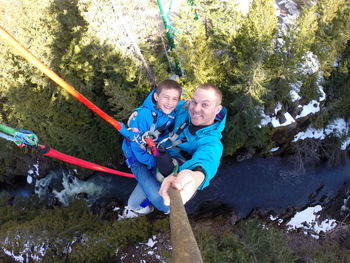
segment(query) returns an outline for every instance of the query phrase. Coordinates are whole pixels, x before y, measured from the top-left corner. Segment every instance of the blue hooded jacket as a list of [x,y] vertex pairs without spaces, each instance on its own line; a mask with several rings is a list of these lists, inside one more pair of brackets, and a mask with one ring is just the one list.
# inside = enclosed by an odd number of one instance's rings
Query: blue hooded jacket
[[[166,130],[174,123],[175,119],[175,110],[169,114],[165,114],[162,110],[158,108],[154,102],[153,97],[156,90],[153,90],[147,97],[141,107],[137,109],[138,113],[136,117],[131,120],[129,126],[131,128],[137,128],[140,132],[141,137],[145,132],[150,130],[151,126],[154,121],[154,116],[153,118],[152,112],[156,114],[156,120],[155,129],[156,129],[166,124],[165,129]],[[124,154],[127,159],[131,159],[136,160],[143,164],[147,166],[148,169],[152,169],[156,167],[156,163],[154,157],[144,149],[143,149],[135,142],[131,142],[126,139],[124,139],[122,147]]]
[[[227,111],[223,106],[221,112],[216,116],[214,124],[203,128],[196,131],[195,135],[191,134],[188,124],[180,134],[179,138],[185,141],[177,146],[178,150],[186,152],[192,156],[189,160],[185,161],[179,168],[180,171],[186,169],[192,170],[197,167],[199,167],[205,172],[205,178],[202,184],[198,189],[202,189],[208,186],[211,180],[217,172],[223,151],[223,146],[221,142],[222,134],[221,134],[225,126]],[[184,102],[180,102],[176,108],[176,116],[174,128],[175,133],[185,121],[190,125],[190,118],[188,110],[184,108]],[[176,148],[170,148],[169,152],[171,156],[184,159]]]

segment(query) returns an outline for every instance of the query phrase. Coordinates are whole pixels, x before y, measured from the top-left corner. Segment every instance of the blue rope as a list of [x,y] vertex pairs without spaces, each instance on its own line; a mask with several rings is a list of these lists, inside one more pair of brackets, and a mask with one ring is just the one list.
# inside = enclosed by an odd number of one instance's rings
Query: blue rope
[[0,137],[10,141],[16,142],[16,141],[15,137],[10,136],[4,133],[0,132]]

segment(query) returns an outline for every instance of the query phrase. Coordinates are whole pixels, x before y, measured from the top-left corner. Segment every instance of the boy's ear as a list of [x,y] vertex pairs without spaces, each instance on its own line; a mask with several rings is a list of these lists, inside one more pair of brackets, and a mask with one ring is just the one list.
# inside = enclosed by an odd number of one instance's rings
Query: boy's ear
[[155,92],[153,95],[153,96],[156,102],[157,100],[158,102],[158,97],[159,97],[157,93]]

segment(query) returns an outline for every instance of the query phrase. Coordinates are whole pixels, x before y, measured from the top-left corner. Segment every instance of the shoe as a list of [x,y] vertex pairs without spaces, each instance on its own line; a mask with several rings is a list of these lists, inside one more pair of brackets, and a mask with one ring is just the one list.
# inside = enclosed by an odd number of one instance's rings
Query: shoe
[[143,208],[141,207],[138,209],[131,210],[135,213],[139,215],[146,215],[152,213],[154,211],[154,207],[151,205],[149,205]]
[[[126,219],[126,218],[130,219],[128,218],[133,218],[138,217],[138,214],[137,214],[131,209],[127,206],[122,210],[122,212],[120,215],[118,212],[118,220]],[[120,209],[116,210],[117,211]]]

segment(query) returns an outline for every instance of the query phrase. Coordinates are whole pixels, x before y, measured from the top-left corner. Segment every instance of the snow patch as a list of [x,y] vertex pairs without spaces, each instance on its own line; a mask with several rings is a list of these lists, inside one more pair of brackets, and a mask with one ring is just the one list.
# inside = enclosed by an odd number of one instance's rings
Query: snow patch
[[275,147],[271,149],[270,152],[274,152],[278,150],[279,148],[280,147]]
[[296,135],[295,135],[293,140],[291,141],[294,142],[295,142],[299,140],[303,140],[307,138],[310,138],[321,139],[321,140],[325,138],[325,135],[323,129],[319,129],[309,128],[305,131],[304,132],[300,132]]
[[254,1],[250,0],[237,0],[236,3],[237,5],[236,10],[241,12],[243,15],[247,15],[249,12],[249,10],[251,3]]
[[346,150],[347,146],[348,147],[350,143],[350,137],[348,137],[342,144],[340,148],[342,150]]
[[302,70],[305,75],[308,74],[313,74],[319,71],[320,65],[317,56],[310,51],[309,51],[301,58],[304,59],[305,63],[302,64],[301,67]]
[[319,238],[318,234],[322,231],[324,232],[328,231],[332,229],[337,225],[336,220],[332,219],[328,219],[321,222],[318,222],[319,216],[316,214],[322,210],[322,206],[318,205],[314,207],[309,207],[304,210],[300,212],[297,212],[293,218],[287,223],[288,229],[289,231],[301,228],[307,230],[309,230],[305,232],[313,232],[317,234],[312,234],[311,236],[317,239]]
[[[316,129],[312,127],[309,127],[306,131],[300,132],[294,136],[294,138],[291,142],[295,142],[299,140],[303,140],[309,138],[313,138],[323,140],[326,136],[333,135],[339,138],[341,138],[345,136],[349,133],[349,125],[344,119],[340,118],[334,120],[323,129]],[[346,139],[345,139],[340,147],[341,150],[345,150],[350,143],[350,137],[346,137]]]
[[147,243],[145,244],[150,247],[155,247],[153,246],[157,243],[156,238],[156,236],[152,236],[154,237],[149,238]]
[[320,105],[318,101],[312,100],[306,105],[302,106],[302,112],[296,116],[296,119],[308,116],[309,114],[313,114],[320,111]]

